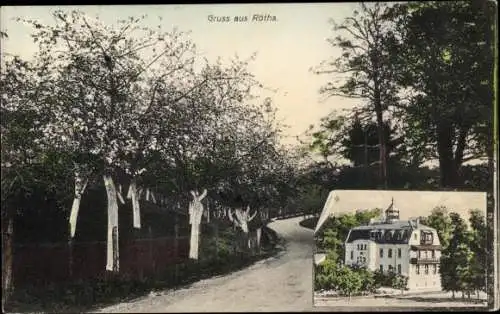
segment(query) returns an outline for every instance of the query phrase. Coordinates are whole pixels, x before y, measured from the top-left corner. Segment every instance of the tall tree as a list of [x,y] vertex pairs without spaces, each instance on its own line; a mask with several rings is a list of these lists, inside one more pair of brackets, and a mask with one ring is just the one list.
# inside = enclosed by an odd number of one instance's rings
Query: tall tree
[[[366,101],[365,112],[374,117],[377,124],[378,143],[380,147],[379,152],[380,170],[379,174],[381,185],[387,187],[387,145],[384,134],[384,113],[397,102],[397,87],[395,83],[392,62],[393,55],[392,50],[396,48],[394,35],[390,29],[391,22],[387,17],[388,7],[380,3],[368,4],[361,3],[359,12],[354,10],[352,17],[345,18],[341,25],[331,21],[335,31],[345,35],[339,35],[328,41],[335,47],[339,47],[342,52],[341,56],[332,61],[325,61],[313,71],[318,74],[336,74],[336,81],[327,83],[319,92],[326,96],[339,96],[362,99]],[[349,75],[347,81],[340,81],[346,74]]]
[[398,29],[401,45],[395,63],[399,69],[398,82],[407,88],[407,105],[403,107],[401,114],[406,122],[408,137],[423,144],[421,151],[429,154],[428,158],[438,158],[441,175],[441,186],[451,188],[461,186],[460,168],[465,161],[488,156],[492,146],[492,132],[491,108],[493,93],[492,85],[493,71],[492,21],[490,17],[493,6],[483,6],[481,2],[456,1],[454,2],[440,2],[412,3],[394,6],[399,11]]
[[452,212],[450,216],[452,227],[451,239],[449,245],[442,252],[441,262],[440,266],[442,287],[446,291],[452,291],[454,298],[455,296],[455,292],[460,291],[466,287],[466,282],[468,279],[468,267],[471,255],[469,246],[470,244],[470,239],[466,224],[459,214]]
[[[378,161],[380,155],[378,141],[378,125],[372,122],[362,123],[359,119],[355,119],[348,130],[348,136],[342,140],[342,145],[344,148],[343,155],[353,162],[354,166],[363,166],[368,167]],[[389,160],[399,158],[398,156],[391,158],[391,154],[396,152],[396,148],[400,141],[399,139],[394,136],[396,130],[389,125],[388,123],[384,122],[384,140],[386,144],[386,159],[389,165]]]
[[2,84],[1,107],[1,142],[1,199],[2,235],[2,289],[2,308],[12,292],[12,282],[14,221],[15,215],[23,210],[21,200],[23,196],[30,193],[28,183],[33,177],[31,173],[31,165],[38,154],[33,148],[37,137],[33,125],[37,124],[40,117],[37,111],[33,109],[26,100],[32,97],[39,91],[36,87],[36,82],[33,78],[33,69],[30,64],[16,57],[6,58],[2,65],[1,80]]
[[439,206],[432,209],[431,215],[425,217],[421,220],[422,224],[426,225],[433,228],[437,231],[439,239],[443,248],[447,248],[450,242],[450,239],[452,235],[452,227],[453,229],[452,221],[449,215],[447,208],[443,206]]
[[470,211],[470,215],[469,219],[472,236],[471,246],[470,246],[473,256],[471,260],[470,265],[472,276],[471,281],[471,288],[476,291],[479,299],[479,292],[482,291],[486,292],[486,277],[489,271],[490,266],[488,262],[488,258],[491,253],[489,251],[487,245],[487,228],[484,214],[479,210],[475,209]]

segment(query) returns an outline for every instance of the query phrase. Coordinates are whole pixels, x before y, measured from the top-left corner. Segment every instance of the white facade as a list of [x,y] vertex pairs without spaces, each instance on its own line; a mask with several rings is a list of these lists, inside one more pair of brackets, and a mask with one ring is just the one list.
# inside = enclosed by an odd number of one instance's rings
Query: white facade
[[413,290],[441,290],[441,282],[439,270],[439,263],[441,255],[441,248],[438,235],[435,229],[419,224],[418,220],[402,221],[392,218],[390,219],[351,229],[345,243],[345,256],[344,261],[346,265],[363,265],[373,271],[380,270],[386,273],[391,271],[408,277],[408,289]]

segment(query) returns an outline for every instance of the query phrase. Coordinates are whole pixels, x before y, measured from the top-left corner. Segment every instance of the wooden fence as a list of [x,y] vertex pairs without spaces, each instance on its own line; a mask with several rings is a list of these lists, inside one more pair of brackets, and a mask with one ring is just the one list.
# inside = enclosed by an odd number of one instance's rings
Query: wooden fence
[[[13,260],[13,279],[16,286],[23,286],[27,284],[38,284],[50,282],[61,282],[102,277],[105,273],[106,259],[106,241],[101,242],[88,242],[74,243],[72,250],[67,243],[61,243],[30,245],[14,245]],[[144,276],[160,272],[169,266],[187,259],[189,251],[189,237],[163,237],[161,238],[128,240],[120,243],[120,274],[130,276],[128,277],[138,279]]]

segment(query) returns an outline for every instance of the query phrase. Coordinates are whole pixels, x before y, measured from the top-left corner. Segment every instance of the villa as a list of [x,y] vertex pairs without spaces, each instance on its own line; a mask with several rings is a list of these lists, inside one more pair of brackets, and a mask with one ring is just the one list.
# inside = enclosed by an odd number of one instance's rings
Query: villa
[[344,261],[346,265],[363,265],[372,271],[379,270],[385,273],[392,272],[403,275],[408,277],[408,289],[413,290],[441,290],[441,283],[439,271],[440,257],[442,248],[436,230],[420,223],[419,219],[399,220],[399,211],[394,206],[393,200],[391,204],[386,210],[384,217],[377,221],[373,220],[367,225],[351,228],[345,243],[345,257]]

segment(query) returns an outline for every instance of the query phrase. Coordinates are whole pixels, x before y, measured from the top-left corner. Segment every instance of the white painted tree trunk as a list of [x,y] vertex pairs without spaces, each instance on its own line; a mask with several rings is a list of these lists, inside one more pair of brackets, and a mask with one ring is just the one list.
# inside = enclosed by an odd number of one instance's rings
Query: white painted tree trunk
[[119,250],[118,215],[118,206],[116,189],[112,178],[108,175],[104,175],[103,177],[106,189],[108,202],[108,223],[107,246],[107,257],[106,270],[111,271],[119,271]]
[[122,187],[120,184],[119,187],[117,191],[117,196],[120,202],[120,203],[125,204],[125,200],[123,199],[122,192]]
[[191,226],[190,250],[189,254],[189,258],[197,260],[199,257],[199,248],[200,226],[203,214],[203,204],[201,203],[202,199],[206,196],[207,192],[205,189],[201,195],[197,192],[191,191],[192,197],[193,195],[193,200],[190,204],[189,209],[189,218]]
[[189,257],[192,259],[196,259],[196,261],[199,257],[199,240],[200,228],[200,224],[195,224],[191,225],[191,231],[190,248]]
[[133,215],[133,227],[140,230],[141,226],[140,211],[140,206],[139,201],[140,197],[135,180],[136,179],[132,179],[127,196],[127,198],[132,199]]
[[260,243],[262,231],[262,228],[257,228],[256,233],[257,239],[257,243],[256,243],[258,248],[260,249]]
[[74,238],[76,230],[76,225],[81,201],[81,197],[85,190],[88,180],[80,173],[76,171],[75,174],[75,193],[69,220],[70,230],[70,238]]

